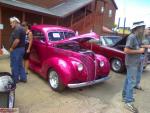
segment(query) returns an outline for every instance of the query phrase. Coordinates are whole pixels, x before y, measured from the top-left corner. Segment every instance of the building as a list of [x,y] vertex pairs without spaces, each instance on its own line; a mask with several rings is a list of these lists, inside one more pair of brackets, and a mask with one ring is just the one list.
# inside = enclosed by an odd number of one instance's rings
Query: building
[[11,30],[11,28],[9,22],[9,18],[13,16],[19,17],[18,18],[22,21],[26,21],[31,24],[47,24],[58,25],[67,27],[71,28],[80,33],[83,33],[91,31],[91,30],[99,34],[101,33],[102,35],[103,31],[103,26],[107,27],[108,29],[112,29],[114,23],[115,17],[115,15],[117,7],[114,1],[115,0],[1,0],[0,3],[0,46],[2,46],[2,44],[7,48],[9,48],[10,44],[9,43],[9,38]]

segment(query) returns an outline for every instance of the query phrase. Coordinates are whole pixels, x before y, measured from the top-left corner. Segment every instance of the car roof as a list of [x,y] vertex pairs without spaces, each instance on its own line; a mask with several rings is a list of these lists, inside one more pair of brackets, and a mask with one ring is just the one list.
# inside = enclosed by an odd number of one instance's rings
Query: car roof
[[41,24],[39,25],[34,25],[30,28],[33,29],[37,29],[45,31],[54,30],[59,30],[66,31],[75,32],[73,30],[66,27],[59,26],[55,25],[51,25]]

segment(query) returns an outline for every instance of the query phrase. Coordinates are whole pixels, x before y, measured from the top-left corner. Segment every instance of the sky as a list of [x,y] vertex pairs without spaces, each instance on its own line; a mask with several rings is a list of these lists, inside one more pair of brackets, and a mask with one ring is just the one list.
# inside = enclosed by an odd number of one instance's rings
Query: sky
[[118,11],[117,9],[116,14],[115,23],[118,24],[118,20],[119,20],[118,18],[120,17],[120,26],[122,27],[124,24],[124,18],[126,18],[126,27],[131,27],[133,22],[140,21],[144,20],[144,21],[146,25],[150,25],[150,0],[115,0],[116,3],[118,7]]

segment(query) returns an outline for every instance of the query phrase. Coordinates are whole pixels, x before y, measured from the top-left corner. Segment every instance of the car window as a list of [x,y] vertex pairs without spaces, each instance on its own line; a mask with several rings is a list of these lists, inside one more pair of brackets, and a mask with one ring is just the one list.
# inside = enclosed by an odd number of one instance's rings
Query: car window
[[75,35],[75,33],[73,32],[64,32],[65,38],[68,38],[76,36]]
[[32,30],[34,40],[35,39],[39,39],[37,40],[45,41],[45,37],[43,32],[36,30]]
[[99,39],[99,44],[105,46],[106,46],[106,43],[102,35]]
[[104,45],[102,40],[100,39],[99,38],[99,43],[100,45]]
[[49,32],[48,35],[50,41],[54,41],[63,40],[64,38],[64,33],[62,32]]
[[100,44],[100,41],[95,39],[91,39],[87,42],[91,43]]
[[114,44],[112,39],[110,38],[104,38],[106,45],[113,45]]
[[118,41],[122,39],[121,37],[104,37],[104,38],[106,45],[110,46],[115,45]]

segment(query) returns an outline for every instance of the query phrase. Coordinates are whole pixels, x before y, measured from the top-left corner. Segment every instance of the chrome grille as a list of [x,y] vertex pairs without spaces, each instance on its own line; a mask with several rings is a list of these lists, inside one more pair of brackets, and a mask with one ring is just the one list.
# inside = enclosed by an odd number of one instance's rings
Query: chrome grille
[[82,55],[81,58],[82,63],[83,62],[87,75],[87,81],[90,81],[95,79],[96,71],[96,69],[95,66],[96,68],[95,64],[95,60],[94,62],[95,58],[93,58],[90,56],[86,55]]

